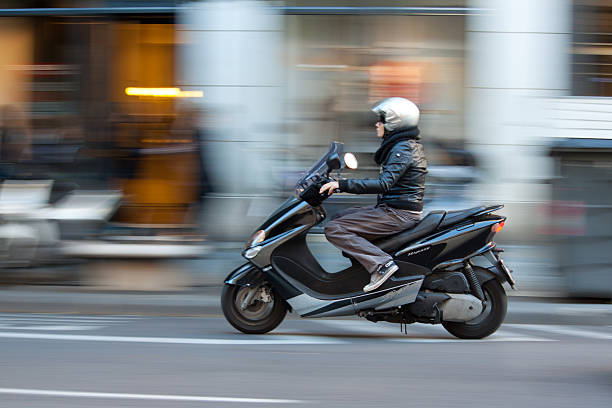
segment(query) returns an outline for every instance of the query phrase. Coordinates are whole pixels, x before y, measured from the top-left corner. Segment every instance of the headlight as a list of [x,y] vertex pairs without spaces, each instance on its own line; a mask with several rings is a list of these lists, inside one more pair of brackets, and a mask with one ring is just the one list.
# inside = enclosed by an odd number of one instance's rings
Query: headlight
[[247,248],[253,247],[254,246],[260,243],[265,240],[265,232],[262,230],[257,230],[252,236],[249,240],[247,244]]
[[252,247],[245,250],[243,255],[248,259],[252,259],[252,258],[256,257],[262,248],[261,246],[254,246],[256,247]]
[[344,160],[346,167],[353,170],[358,168],[358,162],[354,154],[346,152],[344,156]]

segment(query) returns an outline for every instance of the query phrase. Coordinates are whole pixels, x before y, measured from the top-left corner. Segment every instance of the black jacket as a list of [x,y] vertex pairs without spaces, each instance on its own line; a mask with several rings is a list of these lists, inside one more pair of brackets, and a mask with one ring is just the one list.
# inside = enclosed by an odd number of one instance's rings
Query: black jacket
[[422,146],[418,139],[418,130],[415,137],[395,137],[390,140],[384,141],[376,155],[381,158],[379,179],[355,179],[339,180],[339,191],[357,194],[378,194],[378,204],[385,203],[391,207],[416,211],[421,211],[423,207],[422,203],[425,187],[425,176],[427,172],[427,163]]

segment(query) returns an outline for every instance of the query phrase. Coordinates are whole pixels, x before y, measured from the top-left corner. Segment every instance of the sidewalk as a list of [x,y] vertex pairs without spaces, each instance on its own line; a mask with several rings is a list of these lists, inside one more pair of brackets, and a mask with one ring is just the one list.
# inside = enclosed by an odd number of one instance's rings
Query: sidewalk
[[[0,313],[59,313],[155,315],[206,316],[222,316],[220,305],[221,286],[202,287],[186,291],[170,293],[148,292],[102,292],[81,287],[51,286],[18,286],[0,289]],[[551,298],[546,299],[517,296],[509,297],[506,323],[545,324],[612,325],[612,304],[593,304],[565,303],[557,299]]]

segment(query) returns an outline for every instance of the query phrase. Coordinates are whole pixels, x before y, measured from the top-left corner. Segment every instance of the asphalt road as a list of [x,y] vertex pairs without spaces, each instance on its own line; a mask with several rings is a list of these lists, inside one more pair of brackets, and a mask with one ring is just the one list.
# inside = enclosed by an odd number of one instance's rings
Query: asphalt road
[[288,318],[273,334],[250,336],[237,333],[222,318],[1,313],[0,318],[0,407],[298,407],[302,406],[341,407],[609,407],[612,400],[612,326],[540,325],[507,324],[487,340],[466,341],[453,338],[439,326],[417,325],[408,326],[408,334],[401,334],[398,325],[357,320],[307,320]]

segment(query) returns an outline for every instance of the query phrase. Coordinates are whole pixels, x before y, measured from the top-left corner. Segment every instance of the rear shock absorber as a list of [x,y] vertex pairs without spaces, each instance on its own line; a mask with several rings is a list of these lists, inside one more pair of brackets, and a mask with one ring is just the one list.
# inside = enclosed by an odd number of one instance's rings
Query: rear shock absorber
[[470,262],[466,262],[464,266],[465,275],[468,280],[472,293],[483,302],[485,299],[484,294],[480,283],[476,275],[476,274],[471,265]]

